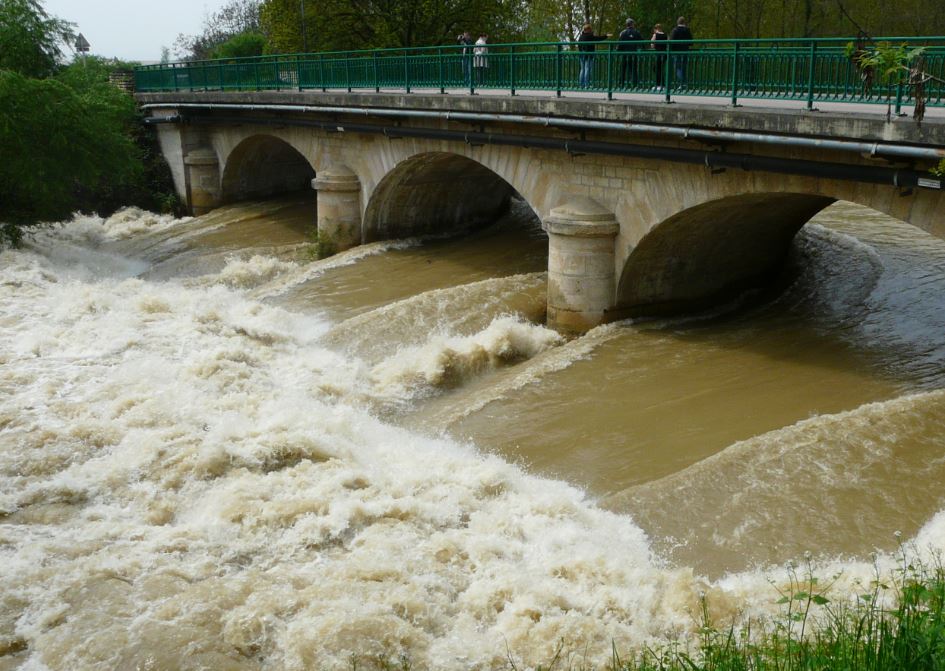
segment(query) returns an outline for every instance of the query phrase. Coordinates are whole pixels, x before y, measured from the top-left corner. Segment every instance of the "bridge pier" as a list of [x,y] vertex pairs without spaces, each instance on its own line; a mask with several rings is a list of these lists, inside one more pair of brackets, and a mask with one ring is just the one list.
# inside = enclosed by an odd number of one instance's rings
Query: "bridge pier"
[[589,197],[577,197],[565,204],[553,209],[543,223],[549,239],[547,319],[548,326],[563,331],[584,332],[606,321],[606,311],[614,305],[615,293],[615,240],[619,227],[614,214]]
[[335,251],[342,251],[358,245],[362,243],[360,197],[361,185],[358,176],[345,166],[336,166],[323,171],[310,183],[317,192],[317,228],[320,241],[329,246]]
[[184,158],[187,173],[188,195],[188,204],[193,215],[197,216],[207,213],[220,205],[222,193],[219,162],[216,154],[211,148],[199,148],[190,151]]

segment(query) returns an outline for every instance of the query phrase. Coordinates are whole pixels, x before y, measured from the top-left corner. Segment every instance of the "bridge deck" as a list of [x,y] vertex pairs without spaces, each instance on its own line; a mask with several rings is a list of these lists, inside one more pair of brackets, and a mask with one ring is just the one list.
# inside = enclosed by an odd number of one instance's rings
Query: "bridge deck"
[[[599,92],[565,92],[559,97],[552,91],[523,91],[512,96],[504,89],[483,89],[470,96],[469,90],[456,88],[441,94],[438,89],[415,89],[408,94],[396,89],[345,92],[336,90],[230,91],[185,91],[135,94],[140,103],[173,107],[178,104],[299,105],[344,107],[368,110],[372,108],[544,116],[590,120],[616,121],[698,128],[733,130],[885,142],[896,142],[945,148],[945,108],[927,108],[924,122],[918,124],[908,115],[894,116],[887,121],[886,107],[874,104],[840,103],[818,103],[814,111],[807,110],[803,102],[746,98],[733,108],[725,97],[679,96],[667,105],[658,94],[614,93],[612,99]],[[911,107],[903,110],[911,115]]]

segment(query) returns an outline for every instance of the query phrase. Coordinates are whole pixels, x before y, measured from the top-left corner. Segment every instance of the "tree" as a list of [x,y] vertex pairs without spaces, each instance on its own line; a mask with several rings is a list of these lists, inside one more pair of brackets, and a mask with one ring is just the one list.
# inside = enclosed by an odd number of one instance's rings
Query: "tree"
[[29,77],[44,77],[53,73],[62,58],[62,45],[72,38],[72,24],[46,14],[37,0],[0,0],[0,70],[10,70]]
[[446,44],[455,44],[457,35],[465,30],[486,32],[496,41],[514,39],[518,35],[514,18],[520,7],[518,0],[323,0],[306,2],[304,21],[306,32],[304,39],[301,31],[300,0],[264,0],[260,13],[261,26],[268,39],[271,52],[299,52],[306,43],[310,51],[411,47]]
[[175,50],[180,58],[199,60],[210,58],[214,48],[241,34],[255,34],[260,32],[259,12],[261,0],[229,0],[221,9],[205,17],[202,31],[197,35],[179,34],[175,42]]
[[29,160],[0,160],[0,221],[4,222],[0,234],[7,242],[18,243],[24,227],[43,221],[62,220],[81,207],[83,199],[92,199],[103,190],[139,179],[142,170],[139,153],[128,132],[135,118],[133,101],[116,87],[105,84],[109,89],[89,85],[90,74],[75,72],[89,69],[89,63],[66,71],[61,77],[40,79],[30,78],[8,70],[0,71],[0,155],[7,157],[29,157]]
[[267,42],[265,36],[256,32],[244,32],[233,36],[212,48],[209,53],[209,57],[215,59],[250,57],[263,55]]
[[142,125],[131,96],[109,83],[109,73],[116,69],[126,69],[131,65],[89,56],[68,66],[59,65],[59,40],[64,37],[64,22],[46,15],[35,0],[0,0],[0,64],[0,181],[0,244],[17,244],[27,228],[43,221],[61,220],[77,210],[108,213],[124,205],[158,206],[171,189],[168,170],[155,148],[153,134]]

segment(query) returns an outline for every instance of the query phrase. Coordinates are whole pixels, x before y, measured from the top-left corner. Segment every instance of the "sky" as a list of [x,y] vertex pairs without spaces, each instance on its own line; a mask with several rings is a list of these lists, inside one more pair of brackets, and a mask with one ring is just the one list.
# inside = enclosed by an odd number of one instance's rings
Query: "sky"
[[91,45],[90,53],[106,57],[116,57],[124,60],[155,61],[160,59],[162,45],[171,48],[173,58],[173,43],[179,33],[194,34],[200,32],[204,17],[225,5],[225,0],[40,0],[48,14],[76,23],[76,31],[82,33]]

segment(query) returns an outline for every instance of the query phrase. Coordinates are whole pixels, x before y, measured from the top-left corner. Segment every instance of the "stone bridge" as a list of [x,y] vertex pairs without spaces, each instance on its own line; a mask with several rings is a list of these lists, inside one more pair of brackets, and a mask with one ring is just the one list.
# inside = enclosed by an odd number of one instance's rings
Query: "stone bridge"
[[558,329],[580,331],[616,318],[697,309],[767,282],[779,272],[794,234],[816,213],[838,199],[859,203],[945,238],[945,203],[941,180],[930,172],[945,155],[945,119],[929,118],[921,124],[849,105],[838,111],[811,111],[774,106],[730,107],[711,104],[515,96],[270,91],[266,92],[166,92],[137,94],[156,129],[179,193],[197,215],[222,204],[311,186],[316,190],[318,234],[340,250],[370,241],[431,233],[460,232],[495,221],[515,195],[525,200],[541,219],[549,240],[548,323]]

